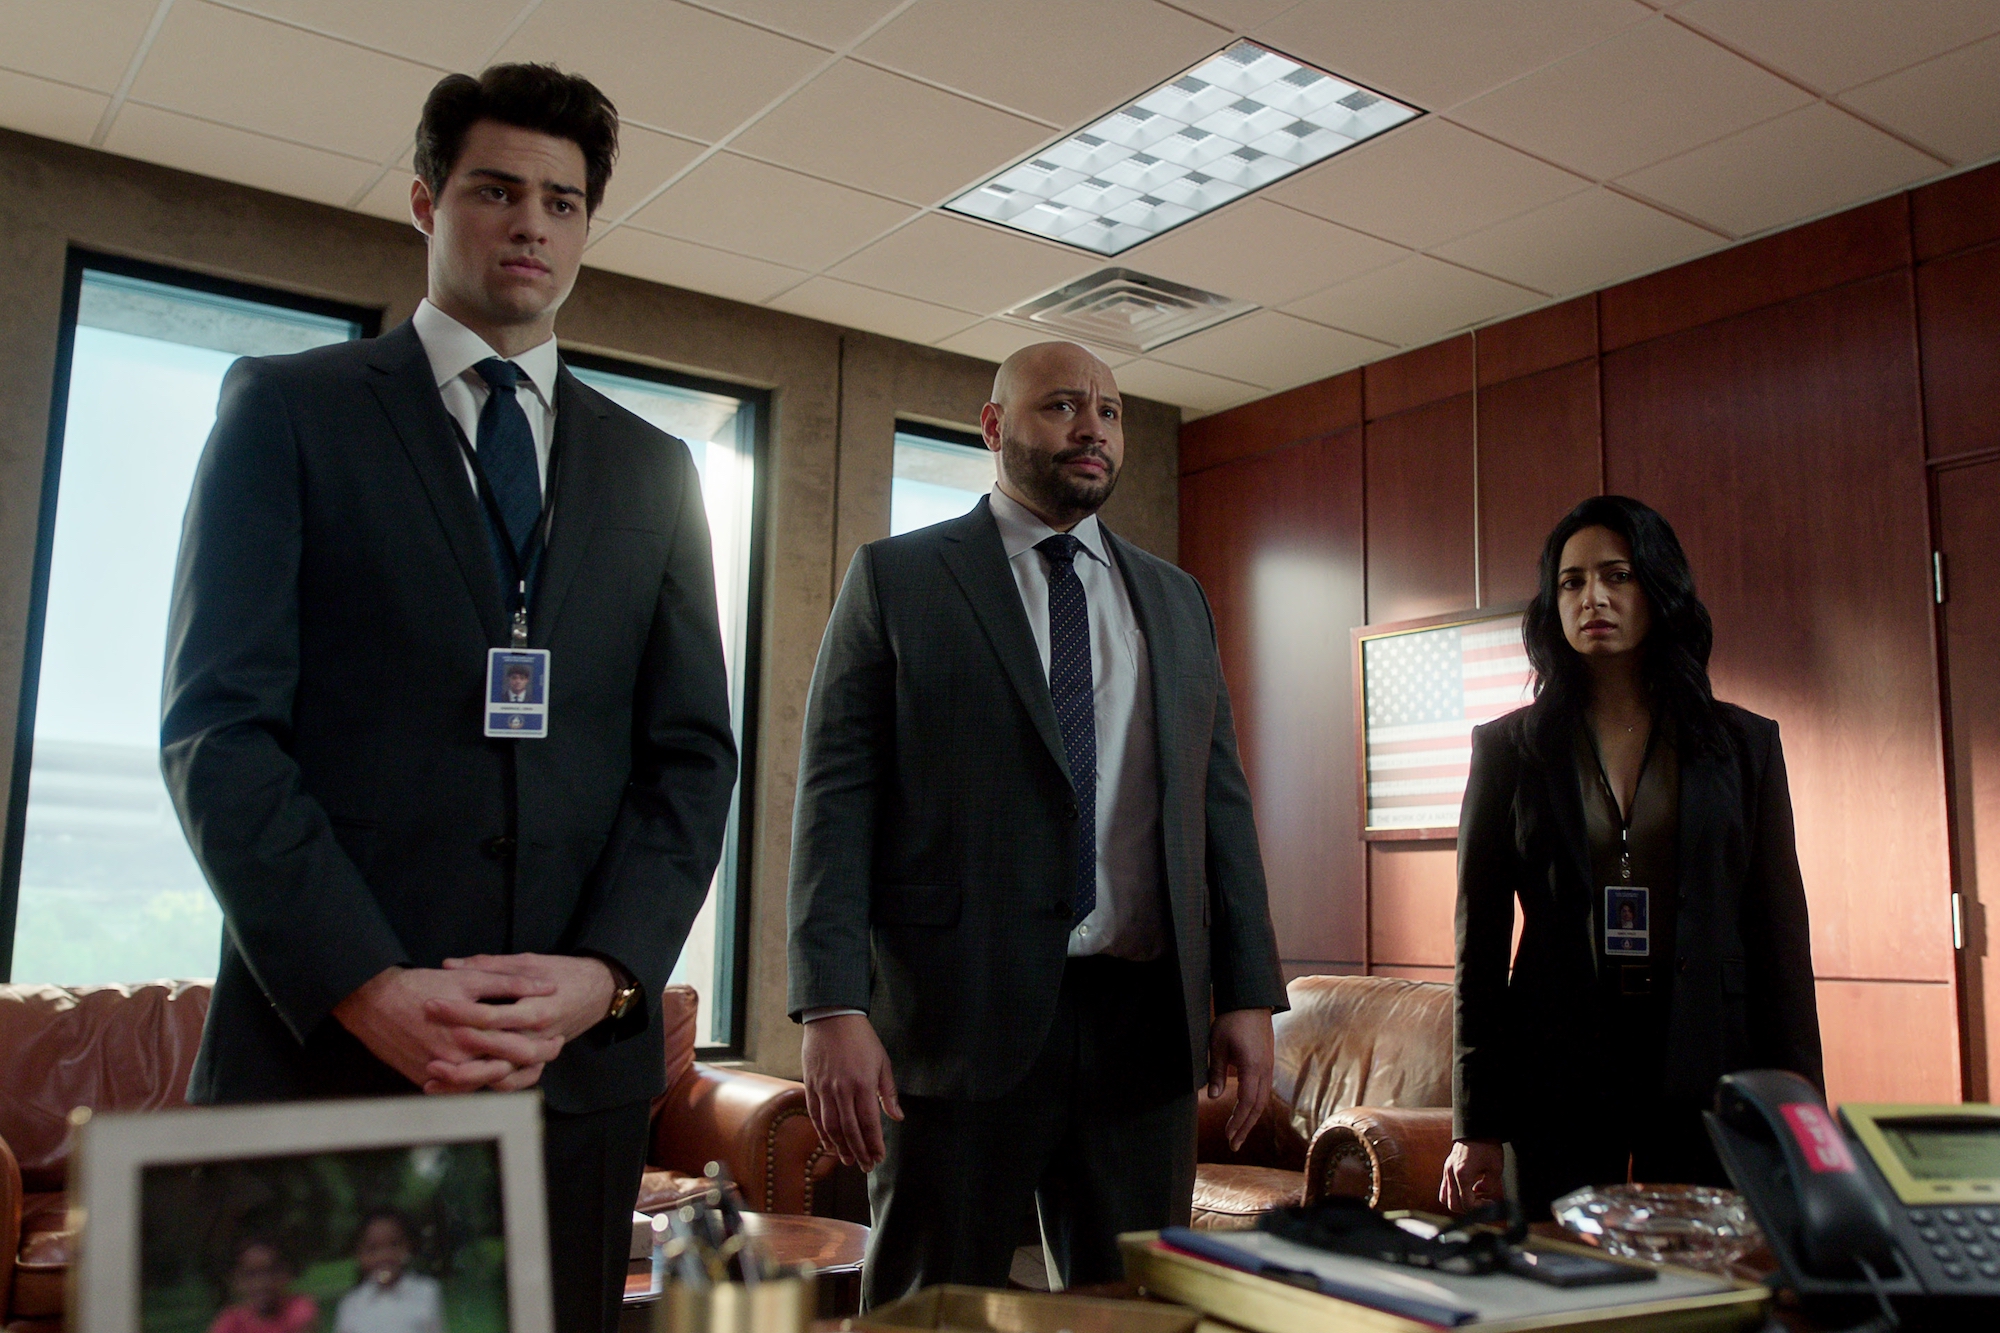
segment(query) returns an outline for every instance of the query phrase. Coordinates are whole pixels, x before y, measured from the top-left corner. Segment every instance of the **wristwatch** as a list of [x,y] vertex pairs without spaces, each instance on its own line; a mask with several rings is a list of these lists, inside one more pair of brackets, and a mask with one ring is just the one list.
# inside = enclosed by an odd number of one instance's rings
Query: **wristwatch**
[[615,1022],[624,1018],[641,999],[641,985],[622,969],[614,965],[614,979],[625,978],[615,991],[607,1015],[608,1019]]

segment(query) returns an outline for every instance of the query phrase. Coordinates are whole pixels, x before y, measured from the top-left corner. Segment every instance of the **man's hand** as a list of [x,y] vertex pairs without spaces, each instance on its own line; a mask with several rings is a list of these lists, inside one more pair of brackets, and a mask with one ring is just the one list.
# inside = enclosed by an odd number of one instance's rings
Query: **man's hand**
[[837,1154],[841,1162],[870,1172],[886,1155],[879,1114],[902,1121],[889,1059],[867,1016],[849,1013],[805,1023],[802,1055],[808,1115],[825,1145]]
[[1208,1091],[1211,1098],[1221,1095],[1231,1072],[1237,1077],[1237,1100],[1225,1130],[1230,1150],[1238,1150],[1261,1115],[1270,1095],[1274,1065],[1274,1040],[1270,1008],[1255,1008],[1230,1011],[1216,1016],[1211,1026]]
[[1499,1142],[1479,1140],[1456,1140],[1444,1166],[1440,1199],[1452,1214],[1465,1213],[1482,1204],[1501,1200],[1504,1196],[1504,1150]]
[[[521,1037],[555,1045],[546,1059],[553,1059],[563,1044],[605,1019],[617,988],[609,965],[596,957],[530,954],[478,956],[444,960],[446,975],[473,973],[501,976],[536,989],[532,994],[508,1004],[486,1004],[445,996],[426,1002],[425,1017],[448,1028],[457,1040],[476,1051],[491,1051]],[[458,1091],[468,1070],[433,1061],[426,1091]]]
[[432,1016],[433,1005],[496,1011],[552,994],[554,987],[534,978],[469,968],[445,970],[392,967],[373,977],[335,1006],[332,1014],[377,1057],[428,1092],[468,1091],[489,1086],[506,1092],[532,1086],[538,1079],[544,1064],[559,1052],[562,1043],[534,1033],[508,1031],[467,1033]]

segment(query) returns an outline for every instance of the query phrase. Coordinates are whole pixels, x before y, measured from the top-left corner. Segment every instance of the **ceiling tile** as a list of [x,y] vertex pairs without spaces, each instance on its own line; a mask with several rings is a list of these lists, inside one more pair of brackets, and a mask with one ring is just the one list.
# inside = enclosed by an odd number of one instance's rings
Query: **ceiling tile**
[[1609,37],[1648,18],[1651,12],[1631,0],[1418,0],[1386,5],[1377,0],[1325,0],[1296,7],[1252,34],[1257,40],[1336,74],[1432,110],[1447,108]]
[[1219,411],[1267,396],[1268,391],[1264,388],[1149,359],[1140,359],[1114,370],[1121,392],[1178,406],[1202,414]]
[[867,30],[869,26],[896,8],[899,0],[793,0],[695,0],[701,7],[724,12],[829,48],[843,46]]
[[934,343],[970,325],[972,317],[954,310],[820,276],[812,278],[767,303],[775,308],[830,323],[920,343]]
[[391,170],[372,186],[367,193],[354,207],[359,211],[395,222],[413,225],[410,200],[413,171],[406,165]]
[[726,17],[664,0],[547,0],[503,49],[500,59],[511,61],[552,61],[587,76],[608,94],[624,118],[711,143],[738,126],[828,59],[824,50]]
[[1452,112],[1453,119],[1546,159],[1599,179],[1619,176],[1811,102],[1811,95],[1665,18],[1656,18],[1593,48],[1534,73]]
[[1429,247],[1589,187],[1590,182],[1438,117],[1426,117],[1266,189],[1266,197],[1385,239],[1417,247]]
[[732,141],[735,150],[854,186],[924,204],[939,203],[1000,169],[1050,138],[1046,126],[854,61],[842,61]]
[[1948,157],[1956,166],[1981,161],[2000,152],[2000,38],[1993,38],[1844,94],[1840,101]]
[[724,152],[708,159],[630,219],[642,228],[814,271],[842,257],[912,215],[910,207]]
[[[940,348],[998,363],[1017,350],[1040,342],[1056,340],[1049,332],[999,320],[987,320],[939,341],[936,345]],[[1136,359],[1130,352],[1085,343],[1089,350],[1115,369]]]
[[1065,127],[1093,119],[1221,49],[1229,37],[1223,30],[1152,0],[969,0],[927,0],[912,7],[856,50],[863,58]]
[[1286,306],[1286,312],[1401,346],[1421,345],[1450,333],[1540,304],[1546,298],[1540,293],[1425,256],[1418,256]]
[[0,31],[5,33],[4,44],[0,44],[0,67],[108,93],[114,92],[148,27],[159,0],[94,0],[87,21],[80,21],[74,5],[41,0],[0,0]]
[[425,97],[441,75],[435,70],[259,18],[203,4],[177,4],[170,12],[130,92],[135,101],[378,162],[412,136]]
[[227,0],[230,7],[269,15],[447,70],[470,73],[519,11],[520,2],[495,3],[491,0]]
[[288,195],[343,206],[379,169],[378,164],[349,158],[129,102],[115,122],[104,146],[110,152]]
[[1926,0],[1919,4],[1886,4],[1881,0],[1695,0],[1674,9],[1675,17],[1690,22],[1760,61],[1826,92],[1836,92],[1888,74],[2000,31],[2000,5],[1993,0]]
[[663,134],[635,125],[623,124],[619,133],[619,154],[597,216],[610,220],[619,219],[666,181],[693,161],[703,150],[703,146],[690,140]]
[[1559,296],[1586,291],[1645,273],[1727,244],[1725,239],[1649,206],[1600,188],[1556,203],[1438,248],[1437,255],[1496,276]]
[[613,228],[585,251],[587,265],[656,282],[757,305],[809,275],[801,271],[626,227]]
[[1176,341],[1149,354],[1148,359],[1200,370],[1268,388],[1283,387],[1332,375],[1394,351],[1393,345],[1325,327],[1272,310],[1247,314],[1218,327]]
[[1223,295],[1266,305],[1280,305],[1341,280],[1386,265],[1407,254],[1408,250],[1261,198],[1252,197],[1117,256],[1115,263]]
[[1620,179],[1619,185],[1740,237],[1858,203],[1942,171],[1942,164],[1830,105],[1818,103]]
[[902,228],[829,270],[834,277],[981,314],[996,313],[1103,266],[1101,258],[931,213]]
[[0,71],[0,126],[30,134],[77,143],[87,143],[110,100],[108,96],[8,71]]

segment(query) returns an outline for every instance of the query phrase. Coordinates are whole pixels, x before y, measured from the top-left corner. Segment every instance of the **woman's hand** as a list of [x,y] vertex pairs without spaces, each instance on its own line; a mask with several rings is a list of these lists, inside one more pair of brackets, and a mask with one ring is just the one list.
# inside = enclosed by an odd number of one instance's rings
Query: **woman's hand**
[[1445,1164],[1440,1196],[1447,1209],[1454,1214],[1463,1214],[1483,1204],[1500,1201],[1504,1196],[1504,1150],[1499,1142],[1475,1140],[1456,1140]]

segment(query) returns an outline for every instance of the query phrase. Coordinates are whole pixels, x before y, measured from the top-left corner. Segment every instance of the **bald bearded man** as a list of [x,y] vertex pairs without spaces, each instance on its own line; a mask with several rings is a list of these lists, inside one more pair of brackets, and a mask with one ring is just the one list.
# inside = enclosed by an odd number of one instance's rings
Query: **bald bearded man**
[[862,547],[851,564],[821,648],[805,723],[790,886],[790,1008],[803,1030],[808,1111],[841,1160],[868,1168],[873,1227],[862,1285],[867,1306],[943,1281],[1003,1287],[1032,1204],[1058,1278],[1069,1286],[1122,1277],[1117,1234],[1188,1222],[1195,1164],[1197,1087],[1236,1077],[1242,1092],[1228,1134],[1239,1145],[1269,1093],[1273,1010],[1285,1005],[1252,815],[1206,600],[1193,578],[1111,533],[1095,515],[1114,490],[1124,456],[1121,400],[1110,368],[1079,345],[1050,342],[1023,349],[1001,366],[981,427],[999,466],[996,488],[964,517]]

